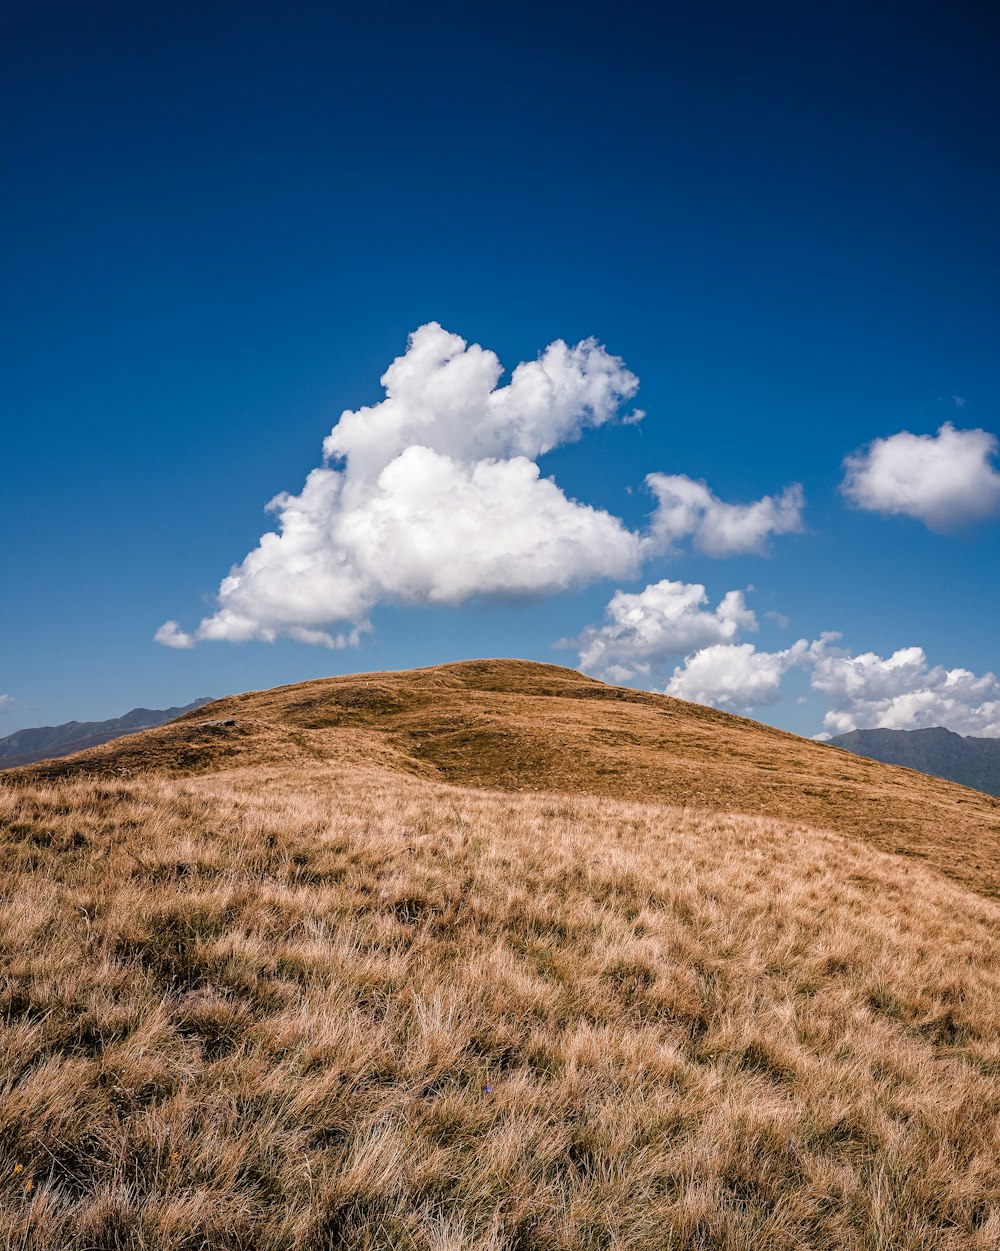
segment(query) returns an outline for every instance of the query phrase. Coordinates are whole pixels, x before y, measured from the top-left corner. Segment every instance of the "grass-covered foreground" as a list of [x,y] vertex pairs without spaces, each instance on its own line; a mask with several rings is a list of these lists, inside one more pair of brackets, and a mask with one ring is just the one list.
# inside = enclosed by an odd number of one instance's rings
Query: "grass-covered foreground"
[[471,1249],[861,1249],[996,1248],[1000,1243],[1000,907],[910,861],[788,823],[613,801],[467,791],[373,771],[315,767],[184,780],[23,782],[0,785],[0,1245],[13,1248]]

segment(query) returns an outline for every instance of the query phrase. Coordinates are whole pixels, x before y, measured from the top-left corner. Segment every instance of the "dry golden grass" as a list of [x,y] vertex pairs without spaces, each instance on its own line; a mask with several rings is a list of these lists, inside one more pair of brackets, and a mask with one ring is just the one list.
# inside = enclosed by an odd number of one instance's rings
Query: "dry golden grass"
[[0,785],[0,1027],[0,1244],[11,1248],[302,1249],[562,1251],[578,1248],[723,1251],[994,1249],[1000,1245],[1000,906],[914,860],[878,853],[857,839],[777,820],[597,797],[477,791],[361,764],[335,766],[303,749],[264,765],[188,778],[114,779],[82,773],[54,782],[25,771]]
[[[608,686],[570,669],[521,661],[469,661],[409,672],[355,675],[310,682],[222,699],[173,723],[66,759],[35,765],[2,776],[50,779],[90,772],[113,776],[187,775],[271,764],[297,768],[323,761],[335,769],[349,765],[380,766],[426,779],[504,790],[588,794],[790,819],[850,834],[882,850],[916,857],[982,893],[1000,898],[1000,799],[906,769],[875,762],[732,715],[650,693]],[[234,717],[233,727],[203,726],[202,722]]]

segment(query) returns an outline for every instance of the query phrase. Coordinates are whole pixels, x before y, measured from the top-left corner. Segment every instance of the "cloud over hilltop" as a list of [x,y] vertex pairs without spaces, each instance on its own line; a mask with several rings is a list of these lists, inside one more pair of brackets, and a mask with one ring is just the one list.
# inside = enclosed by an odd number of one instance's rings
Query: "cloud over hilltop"
[[771,652],[757,650],[751,642],[716,643],[687,655],[663,688],[667,695],[743,713],[778,701],[783,696],[782,681],[793,668],[808,671],[810,686],[829,704],[823,720],[824,738],[862,727],[908,729],[944,726],[960,734],[1000,736],[1000,680],[991,671],[979,676],[966,669],[930,665],[921,646],[904,647],[885,658],[871,652],[855,654],[837,645],[838,634],[826,633],[816,640],[800,639],[787,648]]
[[738,712],[749,713],[756,707],[775,703],[782,697],[781,684],[785,675],[793,666],[808,664],[811,654],[810,644],[802,638],[788,648],[774,652],[758,651],[752,643],[716,644],[703,649],[686,658],[683,664],[677,667],[664,692],[677,698]]
[[913,434],[907,431],[876,440],[845,460],[846,473],[840,490],[855,507],[888,515],[901,514],[916,518],[936,532],[948,532],[1000,512],[1000,474],[990,464],[998,449],[997,437],[981,429],[959,430],[946,421],[935,436]]
[[789,648],[773,652],[761,651],[740,636],[759,629],[757,615],[747,607],[743,590],[729,590],[712,610],[704,585],[663,580],[633,594],[618,589],[606,607],[604,625],[586,627],[577,640],[580,669],[610,682],[643,681],[681,699],[744,713],[780,699],[782,679],[791,667],[808,665],[814,645],[801,638]]
[[755,613],[747,608],[742,590],[730,590],[714,609],[706,608],[708,598],[705,586],[664,579],[633,594],[618,589],[606,607],[606,624],[585,628],[579,639],[579,668],[611,682],[625,682],[637,677],[651,678],[669,657],[683,655],[712,644],[732,641],[741,630],[755,631],[758,627]]
[[560,340],[549,345],[536,360],[517,365],[506,386],[498,386],[503,370],[496,354],[430,323],[418,329],[381,379],[386,396],[379,404],[344,413],[323,443],[324,463],[310,473],[300,494],[281,493],[267,505],[279,522],[220,584],[217,609],[189,633],[171,619],[158,628],[156,642],[183,649],[200,640],[272,640],[280,635],[334,647],[354,644],[369,627],[369,614],[379,602],[457,604],[472,597],[554,593],[598,579],[632,575],[648,557],[670,550],[684,537],[712,556],[761,551],[767,535],[797,528],[802,501],[799,488],[746,505],[729,505],[715,498],[705,485],[680,476],[650,475],[647,481],[658,501],[647,533],[635,532],[606,510],[572,499],[538,468],[537,458],[610,421],[638,421],[642,412],[620,412],[638,389],[637,377],[593,338],[571,347]]

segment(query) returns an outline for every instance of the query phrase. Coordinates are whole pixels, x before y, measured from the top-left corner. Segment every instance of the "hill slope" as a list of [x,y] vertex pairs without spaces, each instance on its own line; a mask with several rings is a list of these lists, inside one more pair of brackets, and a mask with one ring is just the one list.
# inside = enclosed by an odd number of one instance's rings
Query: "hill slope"
[[470,790],[385,768],[331,765],[306,753],[269,766],[185,777],[0,778],[0,1245],[60,1251],[130,1248],[170,1251],[986,1251],[1000,1246],[1000,907],[919,864],[801,824],[585,796]]
[[866,757],[906,767],[950,780],[995,796],[1000,796],[1000,739],[961,736],[943,727],[936,727],[911,731],[880,728],[854,731],[830,739],[832,744]]
[[[496,661],[322,681],[230,698],[166,726],[0,777],[0,1246],[63,1250],[225,1251],[990,1251],[1000,1244],[1000,903],[989,897],[999,804],[983,795],[695,706],[610,687],[556,667]],[[812,828],[797,809],[843,832]]]
[[201,698],[183,706],[160,710],[136,708],[120,717],[96,722],[81,722],[73,721],[57,726],[36,727],[22,729],[0,739],[0,769],[15,767],[45,759],[69,755],[135,732],[160,725],[211,702],[209,698]]
[[866,759],[732,715],[646,692],[609,686],[570,669],[521,661],[490,659],[405,672],[338,677],[228,697],[172,723],[68,759],[32,766],[24,775],[35,779],[97,774],[116,776],[187,775],[245,768],[339,770],[355,766],[378,766],[429,780],[504,790],[560,792],[659,802],[794,820],[852,835],[882,850],[917,857],[982,893],[1000,895],[1000,801],[950,783]]

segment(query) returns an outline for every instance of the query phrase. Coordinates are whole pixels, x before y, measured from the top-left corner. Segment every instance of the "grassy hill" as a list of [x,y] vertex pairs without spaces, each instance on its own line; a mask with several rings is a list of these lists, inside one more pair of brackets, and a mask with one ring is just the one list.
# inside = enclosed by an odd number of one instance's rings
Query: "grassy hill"
[[574,1249],[983,1249],[1000,1246],[1000,912],[990,863],[1000,812],[990,798],[708,710],[599,684],[566,670],[517,662],[480,662],[407,673],[336,679],[222,700],[181,723],[0,778],[0,1246],[44,1248],[424,1249],[434,1251],[570,1251]]
[[470,661],[399,673],[376,673],[319,680],[218,700],[166,726],[69,758],[35,765],[24,776],[54,779],[84,774],[125,777],[188,776],[224,770],[379,767],[427,780],[510,791],[548,791],[657,802],[800,821],[854,835],[882,850],[916,857],[984,893],[1000,897],[1000,800],[935,778],[860,757],[743,718],[652,693],[610,686],[570,669],[515,660]]

